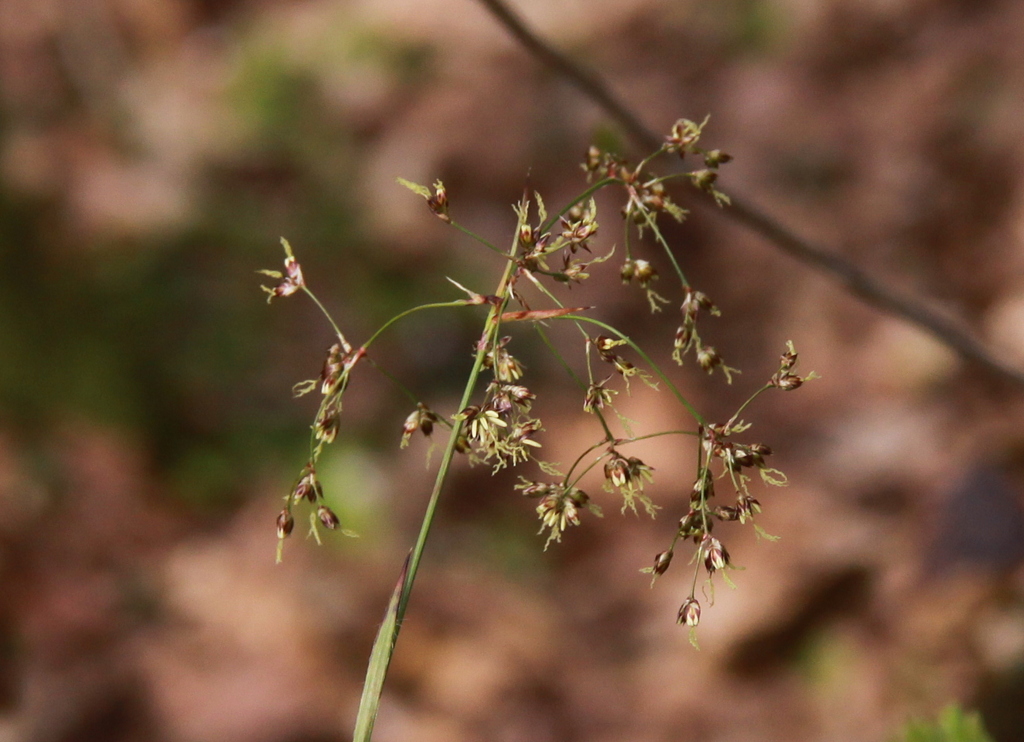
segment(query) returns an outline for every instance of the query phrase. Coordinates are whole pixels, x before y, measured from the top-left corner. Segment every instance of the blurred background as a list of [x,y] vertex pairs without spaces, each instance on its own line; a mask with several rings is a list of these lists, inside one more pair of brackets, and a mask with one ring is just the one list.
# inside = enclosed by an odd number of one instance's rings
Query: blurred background
[[[552,207],[585,187],[578,165],[591,141],[616,142],[618,131],[590,101],[528,56],[473,0],[2,0],[0,25],[0,741],[316,742],[348,739],[372,638],[430,492],[425,441],[397,449],[408,402],[364,367],[347,394],[341,433],[320,466],[329,503],[360,539],[304,540],[301,521],[276,567],[274,519],[303,462],[316,399],[291,397],[291,384],[317,375],[332,333],[303,296],[266,304],[256,269],[281,267],[280,235],[289,237],[313,287],[356,343],[403,307],[458,297],[444,276],[489,293],[502,269],[491,254],[436,219],[393,179],[445,180],[455,216],[499,245],[508,244],[526,177]],[[980,710],[997,742],[1024,740],[1024,391],[969,367],[929,336],[866,307],[682,189],[677,198],[695,211],[686,225],[665,227],[689,278],[724,310],[701,331],[741,375],[734,384],[669,364],[678,384],[709,418],[722,421],[773,372],[788,338],[822,378],[791,394],[768,394],[744,415],[792,482],[785,490],[756,489],[772,544],[737,526],[719,532],[741,570],[704,611],[696,652],[674,616],[690,585],[684,556],[653,588],[639,570],[667,545],[692,483],[692,447],[669,438],[632,450],[656,468],[657,521],[623,514],[595,480],[586,487],[605,509],[544,553],[532,502],[512,491],[517,474],[460,464],[444,500],[394,660],[375,740],[884,742],[911,716],[930,717],[949,702]],[[896,286],[961,319],[999,354],[1024,368],[1024,5],[1014,0],[517,0],[514,6],[544,37],[604,74],[650,128],[666,132],[677,118],[710,119],[704,142],[735,155],[719,182]],[[481,316],[471,311],[410,318],[377,347],[373,356],[443,412],[453,413]],[[601,436],[559,365],[524,328],[512,340],[538,398],[545,458],[565,464]],[[619,253],[592,282],[567,294],[668,357],[678,315],[649,315],[642,293],[617,281]],[[622,408],[643,433],[686,424],[664,397],[637,384]],[[623,241],[615,199],[602,200],[600,249]],[[666,267],[653,253],[663,295],[678,299]]]

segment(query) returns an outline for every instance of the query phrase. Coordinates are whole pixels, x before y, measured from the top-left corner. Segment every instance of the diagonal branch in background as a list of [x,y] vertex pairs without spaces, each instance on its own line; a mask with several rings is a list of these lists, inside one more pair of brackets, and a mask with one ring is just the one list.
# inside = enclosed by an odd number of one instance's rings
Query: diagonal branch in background
[[[1024,371],[999,359],[957,323],[916,300],[886,286],[840,255],[804,239],[745,199],[732,196],[732,207],[723,211],[725,215],[744,225],[796,259],[829,276],[852,294],[872,306],[923,329],[963,358],[1004,379],[1024,388]],[[634,113],[613,93],[603,79],[554,48],[536,34],[501,0],[479,0],[516,39],[537,59],[569,80],[619,124],[634,143],[649,152],[662,147],[663,139],[644,125]]]

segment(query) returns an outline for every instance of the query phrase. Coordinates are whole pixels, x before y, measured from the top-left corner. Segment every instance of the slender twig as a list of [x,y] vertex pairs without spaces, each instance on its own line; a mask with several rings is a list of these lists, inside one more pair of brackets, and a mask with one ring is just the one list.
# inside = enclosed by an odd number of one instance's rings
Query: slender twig
[[[752,230],[789,255],[830,277],[865,303],[923,329],[963,358],[990,372],[1019,386],[1024,386],[1024,371],[1002,361],[956,322],[924,305],[915,299],[897,292],[883,284],[843,257],[830,250],[803,238],[747,200],[730,194],[732,205],[722,213]],[[566,78],[617,122],[635,145],[650,152],[661,147],[663,139],[645,125],[612,91],[602,78],[554,48],[535,33],[501,0],[479,0],[511,34],[537,59]]]

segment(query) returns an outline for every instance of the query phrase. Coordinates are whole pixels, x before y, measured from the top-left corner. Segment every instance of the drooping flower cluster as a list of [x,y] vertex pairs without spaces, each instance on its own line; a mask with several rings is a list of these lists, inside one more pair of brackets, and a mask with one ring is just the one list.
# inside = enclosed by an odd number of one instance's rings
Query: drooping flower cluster
[[[513,207],[518,220],[508,251],[501,250],[453,221],[447,191],[440,179],[430,188],[399,179],[400,183],[422,197],[432,214],[503,255],[503,275],[493,294],[475,292],[450,279],[468,298],[418,307],[396,316],[359,348],[351,346],[333,323],[338,339],[329,350],[319,379],[296,386],[297,395],[319,389],[322,398],[312,427],[311,455],[277,520],[278,539],[284,540],[294,529],[293,505],[309,503],[311,527],[340,528],[338,518],[325,503],[315,467],[322,450],[339,436],[342,400],[352,372],[381,331],[414,310],[441,307],[483,307],[489,314],[474,350],[474,365],[458,412],[439,414],[402,386],[415,405],[402,424],[401,447],[406,447],[417,432],[429,438],[439,425],[451,433],[442,466],[449,466],[455,452],[466,454],[471,462],[486,462],[496,470],[533,461],[554,481],[540,482],[521,477],[516,489],[535,500],[546,548],[579,522],[583,509],[600,516],[601,509],[579,486],[590,471],[603,472],[603,488],[622,497],[622,511],[642,509],[653,518],[660,509],[651,496],[654,468],[627,451],[629,445],[645,438],[666,435],[695,435],[698,472],[670,544],[645,571],[655,578],[668,572],[680,543],[692,543],[694,571],[691,589],[676,617],[693,632],[700,622],[702,608],[695,591],[701,573],[711,594],[717,577],[729,582],[730,553],[714,530],[717,523],[751,523],[762,508],[748,486],[755,469],[766,484],[784,485],[786,476],[766,463],[773,451],[765,444],[739,440],[749,428],[738,416],[758,395],[772,388],[792,391],[814,376],[795,373],[797,354],[790,342],[775,374],[724,424],[707,423],[645,349],[617,329],[585,314],[593,307],[565,306],[553,291],[587,280],[593,267],[610,259],[616,249],[594,256],[599,229],[594,192],[609,185],[623,189],[624,258],[618,274],[624,284],[637,286],[645,293],[652,313],[671,302],[653,290],[666,284],[655,264],[667,275],[674,271],[680,285],[682,319],[672,342],[672,358],[681,365],[688,354],[707,373],[719,369],[730,383],[736,370],[726,365],[716,348],[702,339],[698,327],[701,317],[721,314],[710,298],[690,285],[658,222],[666,216],[681,222],[689,214],[668,193],[673,181],[682,179],[723,206],[730,200],[716,188],[719,168],[732,158],[720,150],[699,146],[705,124],[679,119],[658,151],[634,166],[615,154],[591,147],[582,166],[593,186],[551,217],[539,193],[527,194]],[[600,428],[600,439],[586,448],[564,474],[537,458],[542,422],[532,411],[537,396],[523,383],[527,368],[511,351],[505,327],[512,322],[532,323],[583,391],[583,408]],[[615,405],[618,376],[630,394],[630,379],[638,377],[655,390],[663,383],[695,420],[696,430],[671,430],[637,436]],[[582,334],[586,375],[579,374],[544,334],[544,324],[552,320],[572,321]],[[271,299],[304,291],[316,302],[286,241],[285,271],[262,271],[280,281],[274,288],[263,287]],[[671,153],[688,162],[700,157],[697,169],[658,177],[649,170],[654,158]],[[523,293],[538,292],[545,307],[529,307]],[[593,372],[596,361],[611,366],[603,380]],[[725,481],[732,494],[716,494],[716,484]],[[613,412],[626,435],[615,435]],[[661,253],[651,256],[637,252],[651,246]],[[489,371],[491,378],[479,384],[481,373]],[[437,477],[440,484],[448,472],[445,467]]]
[[601,508],[592,502],[587,494],[579,488],[561,483],[542,483],[530,481],[521,478],[521,483],[515,486],[524,496],[540,499],[536,509],[542,523],[539,533],[548,532],[548,537],[545,543],[545,551],[552,542],[560,542],[562,534],[569,525],[579,526],[579,509],[587,509],[598,517],[602,516]]

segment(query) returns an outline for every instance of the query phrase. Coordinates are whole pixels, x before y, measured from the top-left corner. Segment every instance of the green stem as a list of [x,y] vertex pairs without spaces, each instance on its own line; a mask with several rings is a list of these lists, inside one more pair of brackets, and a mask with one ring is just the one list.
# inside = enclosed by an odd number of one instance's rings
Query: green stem
[[649,212],[645,212],[645,219],[655,236],[656,241],[662,246],[675,271],[681,282],[684,289],[689,289],[690,285],[687,280],[683,272],[670,247],[658,228],[655,219]]
[[[397,636],[411,593],[427,538],[431,528],[442,488],[447,477],[464,422],[457,419],[452,428],[435,481],[417,539],[412,552],[398,607],[398,621],[395,632]],[[509,262],[506,266],[495,295],[504,297],[501,305],[492,307],[485,326],[485,332],[492,336],[498,331],[498,320],[507,303],[507,288],[515,267],[514,262]],[[480,343],[458,409],[463,410],[469,405],[482,369],[487,348],[490,343]]]
[[548,218],[548,220],[542,224],[539,231],[542,234],[546,233],[557,221],[575,206],[591,196],[599,190],[609,185],[623,182],[617,178],[605,178],[590,186],[556,214]]
[[363,350],[368,350],[372,343],[391,326],[400,320],[410,315],[423,310],[438,308],[448,308],[453,307],[472,306],[465,300],[455,300],[457,301],[431,303],[417,306],[400,313],[390,319],[375,332],[363,346]]
[[[578,385],[585,393],[588,391],[588,385],[584,383],[550,340],[539,324],[535,324],[534,326],[542,340],[556,358]],[[614,436],[611,431],[603,414],[599,409],[594,409],[593,412],[597,417],[605,432],[607,441],[613,440]]]
[[671,381],[642,349],[630,338],[614,327],[593,318],[579,315],[565,315],[556,319],[571,320],[578,322],[587,322],[607,330],[626,342],[645,362],[666,385],[677,399],[688,411],[700,425],[706,425],[705,420],[696,409],[682,394]]
[[310,298],[320,310],[330,324],[341,343],[348,350],[349,345],[343,334],[336,323],[333,318],[313,292],[306,285],[302,285],[302,289]]
[[499,248],[494,245],[489,241],[453,220],[450,220],[449,224],[489,249],[505,258],[509,257]]

